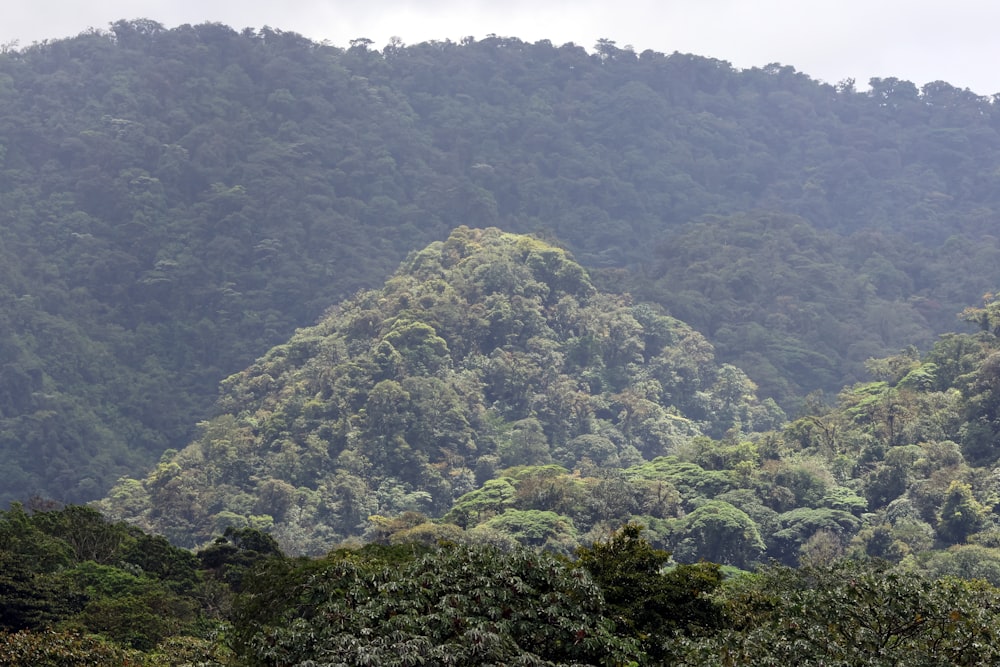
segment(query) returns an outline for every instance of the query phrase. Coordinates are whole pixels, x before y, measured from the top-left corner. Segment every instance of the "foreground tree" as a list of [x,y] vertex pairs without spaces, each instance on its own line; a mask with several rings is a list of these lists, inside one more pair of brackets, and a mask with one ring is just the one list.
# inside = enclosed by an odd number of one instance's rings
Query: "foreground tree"
[[447,545],[426,553],[416,547],[366,547],[359,552],[339,551],[317,561],[274,561],[248,583],[236,606],[233,632],[234,648],[240,664],[258,667],[298,664],[399,665],[444,664],[622,665],[639,662],[641,655],[637,642],[614,635],[614,623],[605,616],[602,593],[583,569],[571,569],[551,555],[521,549],[507,554],[492,547]]
[[719,565],[704,562],[693,565],[681,565],[669,570],[664,570],[671,558],[669,552],[653,548],[641,535],[642,525],[628,524],[606,541],[597,542],[590,547],[579,549],[577,565],[587,570],[604,593],[608,614],[616,621],[618,634],[638,638],[649,656],[659,660],[665,657],[664,645],[676,631],[696,633],[715,629],[722,620],[720,609],[709,596],[723,582]]
[[109,522],[91,508],[72,506],[29,513],[17,503],[8,511],[0,513],[0,665],[71,665],[140,664],[137,651],[152,652],[163,642],[185,643],[197,650],[210,650],[203,638],[218,621],[218,609],[211,604],[211,582],[206,582],[193,554],[122,523]]
[[727,628],[710,637],[679,640],[675,664],[704,666],[769,665],[805,665],[822,667],[924,665],[928,666],[991,665],[1000,660],[997,589],[985,583],[948,578],[936,579],[890,569],[888,565],[845,561],[827,567],[792,569],[779,566],[733,582],[723,597],[729,616]]

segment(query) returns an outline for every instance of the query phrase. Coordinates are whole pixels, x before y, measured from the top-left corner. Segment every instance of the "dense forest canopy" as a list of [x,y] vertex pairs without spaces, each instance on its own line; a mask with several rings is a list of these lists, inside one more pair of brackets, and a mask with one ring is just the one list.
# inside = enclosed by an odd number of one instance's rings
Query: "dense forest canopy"
[[[382,289],[363,292],[333,308],[315,327],[304,328],[242,372],[225,380],[219,406],[225,413],[201,425],[201,436],[178,454],[165,458],[146,479],[120,481],[103,505],[110,513],[136,521],[180,544],[194,546],[230,526],[269,528],[287,550],[321,553],[370,529],[370,516],[422,512],[440,517],[461,496],[495,480],[499,470],[538,465],[552,473],[633,465],[671,454],[698,436],[733,437],[780,426],[786,417],[773,400],[757,401],[754,384],[734,366],[715,364],[710,345],[695,331],[649,306],[597,291],[584,270],[562,250],[527,236],[461,227],[447,238],[411,255]],[[564,550],[576,545],[571,520],[567,521]],[[544,528],[536,539],[541,546],[550,533]],[[530,512],[519,520],[540,520]]]
[[227,531],[195,554],[125,524],[109,522],[88,507],[14,506],[0,514],[0,662],[11,667],[56,667],[60,665],[134,665],[138,667],[270,667],[317,664],[402,666],[415,664],[584,666],[796,664],[801,665],[984,665],[997,663],[1000,620],[996,588],[984,582],[928,575],[870,560],[808,566],[798,570],[777,566],[729,577],[715,564],[673,565],[669,553],[653,547],[633,523],[566,558],[535,550],[475,544],[401,542],[335,550],[314,559],[284,555],[270,536],[251,528]]
[[323,553],[337,544],[364,542],[518,545],[571,554],[628,521],[645,526],[647,540],[683,564],[706,560],[748,570],[774,560],[788,566],[824,565],[843,557],[884,559],[923,574],[980,577],[1000,586],[1000,480],[999,301],[993,297],[961,314],[979,332],[943,335],[925,355],[913,348],[865,363],[872,380],[843,388],[832,405],[816,402],[790,422],[772,399],[760,400],[749,377],[732,365],[718,363],[703,336],[651,306],[599,291],[565,251],[528,236],[463,228],[411,255],[382,289],[358,293],[223,384],[222,414],[200,425],[201,434],[180,452],[168,452],[147,477],[121,480],[99,507],[186,546],[199,546],[227,529],[266,529],[289,552]]
[[782,64],[739,71],[725,62],[686,54],[636,53],[603,39],[596,50],[504,37],[377,47],[362,39],[343,49],[270,28],[238,31],[216,23],[168,29],[143,19],[0,54],[0,447],[4,457],[0,501],[38,494],[70,501],[98,498],[122,475],[136,475],[169,448],[182,448],[194,435],[194,424],[212,414],[217,384],[357,290],[381,284],[404,257],[462,225],[538,233],[568,247],[601,287],[626,290],[690,324],[711,341],[721,362],[733,363],[788,410],[815,388],[834,394],[842,385],[865,379],[864,362],[912,344],[926,348],[938,333],[956,328],[954,314],[996,286],[999,248],[995,233],[1000,115],[993,101],[938,81],[918,86],[892,78],[871,80],[871,90],[820,83]]
[[744,70],[689,54],[635,53],[602,39],[592,54],[573,44],[557,45],[494,36],[375,49],[367,39],[343,49],[268,28],[238,32],[216,23],[167,30],[153,21],[118,21],[107,31],[0,52],[0,502],[38,494],[63,500],[102,499],[92,508],[38,498],[0,510],[0,663],[13,665],[130,664],[150,666],[292,664],[744,665],[997,664],[1000,586],[1000,242],[996,237],[1000,112],[995,101],[940,83],[876,79],[859,92],[851,81],[827,86],[782,65]]

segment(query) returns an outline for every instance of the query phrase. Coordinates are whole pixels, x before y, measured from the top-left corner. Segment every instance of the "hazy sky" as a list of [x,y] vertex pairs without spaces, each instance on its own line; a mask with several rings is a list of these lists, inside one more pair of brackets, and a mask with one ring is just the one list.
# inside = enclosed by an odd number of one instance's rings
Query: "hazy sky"
[[89,28],[104,28],[119,18],[151,18],[170,28],[184,23],[221,22],[236,28],[269,26],[346,47],[352,38],[368,37],[380,48],[394,35],[410,44],[432,39],[482,38],[491,33],[533,41],[546,38],[557,44],[571,41],[590,49],[602,36],[641,51],[686,52],[723,59],[743,68],[778,62],[830,83],[853,77],[861,89],[871,76],[905,78],[919,85],[939,79],[986,96],[1000,91],[1000,2],[989,0],[669,0],[91,0],[0,0],[0,45],[17,39],[22,47],[36,41],[74,35]]

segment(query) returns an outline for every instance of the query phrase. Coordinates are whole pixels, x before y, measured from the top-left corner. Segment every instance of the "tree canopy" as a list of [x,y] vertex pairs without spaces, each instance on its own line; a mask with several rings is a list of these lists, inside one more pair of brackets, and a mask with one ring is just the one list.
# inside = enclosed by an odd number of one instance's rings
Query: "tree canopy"
[[[289,551],[324,551],[347,537],[364,535],[370,516],[414,511],[443,516],[458,501],[456,520],[512,534],[525,544],[552,544],[571,551],[578,537],[572,521],[553,511],[565,508],[507,506],[502,470],[531,465],[548,474],[510,472],[543,495],[548,478],[584,465],[638,463],[668,454],[702,434],[748,433],[779,425],[785,416],[772,401],[757,401],[752,384],[737,368],[714,365],[711,347],[699,334],[651,306],[597,291],[582,268],[563,250],[533,238],[498,231],[459,228],[447,239],[412,254],[381,290],[363,292],[333,308],[317,326],[305,328],[224,384],[219,406],[226,413],[201,425],[202,434],[186,448],[164,459],[144,480],[121,480],[102,505],[107,511],[163,533],[180,544],[197,544],[229,526],[268,528]],[[480,484],[492,484],[468,496]]]
[[[211,416],[218,381],[245,367],[355,291],[380,285],[406,255],[464,225],[558,238],[601,286],[627,290],[689,323],[715,345],[719,360],[738,367],[788,411],[816,388],[831,394],[864,378],[863,363],[954,328],[953,314],[996,287],[997,112],[993,101],[938,81],[919,86],[893,78],[873,79],[869,90],[823,84],[779,63],[740,71],[723,61],[680,53],[632,52],[604,39],[595,50],[504,36],[379,47],[360,39],[343,49],[272,28],[237,30],[215,23],[166,29],[153,20],[121,21],[74,37],[5,50],[0,59],[0,445],[4,458],[0,502],[40,495],[75,502],[102,497],[121,475],[134,476],[195,436],[195,424]],[[433,364],[441,350],[430,339],[401,355],[403,365]],[[499,335],[519,320],[492,314]],[[400,321],[399,341],[421,336]]]

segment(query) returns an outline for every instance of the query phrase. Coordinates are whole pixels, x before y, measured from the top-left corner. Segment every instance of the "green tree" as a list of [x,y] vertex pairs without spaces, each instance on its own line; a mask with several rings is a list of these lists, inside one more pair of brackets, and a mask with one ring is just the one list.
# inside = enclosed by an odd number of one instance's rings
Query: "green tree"
[[232,636],[237,658],[245,665],[282,665],[319,659],[350,664],[404,665],[422,661],[437,664],[481,664],[523,661],[535,664],[627,664],[642,657],[635,642],[614,636],[613,625],[604,615],[600,590],[586,575],[545,554],[520,550],[505,554],[491,547],[450,545],[422,555],[411,546],[367,548],[357,553],[340,551],[318,561],[276,562],[261,572],[237,603]]
[[569,552],[577,545],[577,531],[572,519],[549,510],[527,510],[509,509],[480,524],[483,529],[507,534],[523,545],[534,547],[544,547],[558,551]]
[[274,537],[258,529],[248,527],[238,529],[229,526],[222,536],[217,537],[209,546],[197,552],[197,558],[202,568],[209,571],[217,578],[228,583],[236,592],[240,590],[244,577],[260,562],[273,558],[282,559],[284,555]]
[[483,520],[500,513],[512,505],[516,490],[509,477],[489,480],[480,488],[464,495],[457,500],[445,518],[465,527],[471,523],[476,524]]
[[844,561],[825,567],[800,569],[770,568],[757,575],[733,582],[722,600],[729,613],[727,627],[716,635],[679,642],[679,657],[674,664],[731,666],[750,664],[843,665],[872,665],[878,667],[903,664],[940,665],[987,665],[1000,657],[995,640],[998,608],[993,587],[983,583],[948,579],[935,580],[889,568],[883,564]]
[[760,560],[766,548],[756,523],[743,511],[724,501],[709,499],[677,523],[674,556],[682,562],[692,562],[701,559],[747,569]]
[[617,632],[640,640],[648,655],[656,661],[665,658],[665,645],[677,630],[695,634],[713,631],[722,620],[720,610],[710,596],[722,582],[720,566],[705,562],[693,565],[681,565],[666,569],[670,559],[669,552],[655,549],[641,535],[642,527],[637,524],[627,524],[607,540],[577,550],[576,566],[585,568],[601,589],[607,606],[607,614],[618,624]]
[[970,535],[982,529],[986,522],[987,510],[982,504],[978,502],[973,494],[971,485],[954,479],[948,487],[941,510],[936,530],[939,537],[948,544],[964,543]]
[[803,547],[812,537],[820,533],[835,536],[844,546],[861,526],[861,520],[849,513],[841,510],[800,507],[781,514],[777,518],[777,528],[769,537],[769,555],[788,565],[795,565]]

